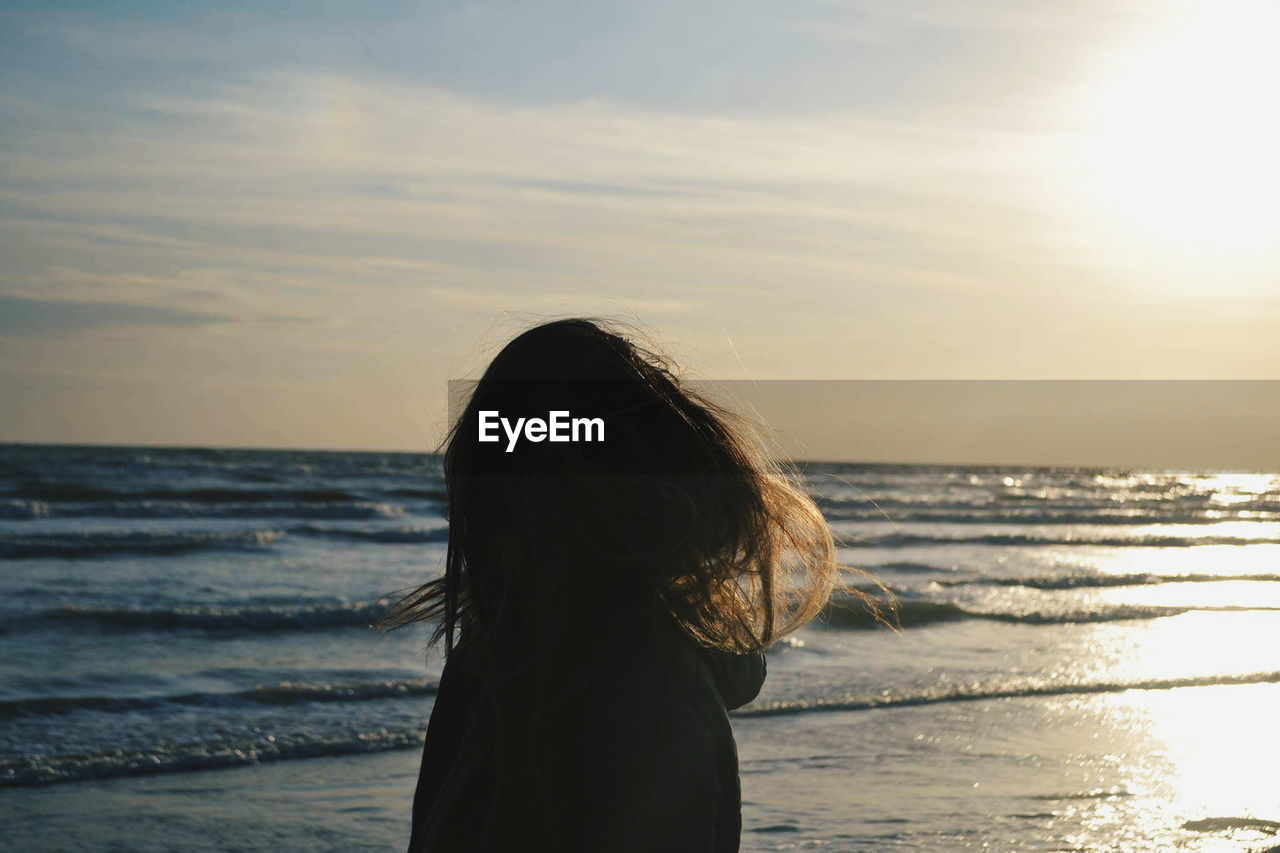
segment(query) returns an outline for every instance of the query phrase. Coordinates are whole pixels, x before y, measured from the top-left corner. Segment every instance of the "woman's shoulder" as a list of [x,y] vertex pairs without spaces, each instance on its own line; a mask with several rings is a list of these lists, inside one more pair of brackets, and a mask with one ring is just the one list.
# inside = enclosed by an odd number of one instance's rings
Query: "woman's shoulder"
[[661,623],[622,644],[618,652],[607,657],[601,668],[598,687],[624,695],[642,707],[675,703],[690,703],[717,717],[754,699],[763,684],[766,672],[764,655],[760,653],[738,654],[703,647],[671,621]]
[[767,675],[767,660],[763,652],[735,653],[716,650],[707,650],[706,655],[707,666],[712,674],[718,691],[727,710],[733,710],[752,701],[758,696]]

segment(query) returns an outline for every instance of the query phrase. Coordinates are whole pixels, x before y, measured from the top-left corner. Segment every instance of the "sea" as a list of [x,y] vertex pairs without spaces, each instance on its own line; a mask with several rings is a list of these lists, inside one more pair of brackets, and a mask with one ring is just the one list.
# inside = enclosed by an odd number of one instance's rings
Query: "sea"
[[[1279,851],[1280,826],[1280,474],[1260,472],[801,463],[797,474],[831,522],[844,563],[877,576],[897,597],[895,631],[842,595],[823,617],[769,650],[769,679],[758,699],[732,716],[742,768],[744,850]],[[370,627],[396,595],[440,572],[448,536],[438,458],[430,454],[179,448],[0,445],[0,849],[19,851],[396,851],[406,845],[420,750],[442,665],[422,626],[384,634]]]

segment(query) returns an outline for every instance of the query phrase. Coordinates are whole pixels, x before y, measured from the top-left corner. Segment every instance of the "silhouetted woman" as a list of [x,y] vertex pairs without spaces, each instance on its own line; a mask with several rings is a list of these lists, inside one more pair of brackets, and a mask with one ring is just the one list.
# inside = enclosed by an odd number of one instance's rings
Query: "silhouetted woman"
[[[546,323],[517,336],[493,359],[452,427],[444,457],[450,536],[444,574],[402,599],[384,625],[434,620],[433,642],[445,641],[446,663],[428,729],[413,813],[410,851],[737,851],[741,826],[737,756],[727,711],[754,699],[765,677],[764,649],[820,612],[839,577],[831,535],[816,506],[784,476],[728,412],[682,386],[668,361],[598,322],[576,319]],[[552,411],[603,422],[603,440],[553,441],[536,430],[480,442],[481,412],[489,422],[548,417]]]

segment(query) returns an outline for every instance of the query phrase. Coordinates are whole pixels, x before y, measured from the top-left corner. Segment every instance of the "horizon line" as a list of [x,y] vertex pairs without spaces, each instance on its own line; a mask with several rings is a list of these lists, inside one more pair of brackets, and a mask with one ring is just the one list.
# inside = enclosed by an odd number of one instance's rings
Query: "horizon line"
[[[1098,463],[1006,462],[959,462],[884,460],[788,457],[776,461],[795,464],[834,464],[891,467],[896,466],[971,468],[1003,468],[1120,470],[1173,473],[1257,473],[1280,474],[1280,471],[1263,468],[1221,468],[1131,465]],[[0,439],[0,446],[137,450],[151,449],[177,451],[184,450],[353,454],[383,454],[437,456],[442,454],[434,450],[322,447],[297,446],[293,447],[250,445],[207,445],[183,443],[158,443],[128,444],[97,442],[37,441]]]

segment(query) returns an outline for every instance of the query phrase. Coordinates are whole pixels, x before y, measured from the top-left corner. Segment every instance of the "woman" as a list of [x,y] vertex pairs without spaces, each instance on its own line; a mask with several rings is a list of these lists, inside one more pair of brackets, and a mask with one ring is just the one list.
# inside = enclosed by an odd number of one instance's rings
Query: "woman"
[[[493,359],[452,427],[444,457],[450,536],[444,574],[401,600],[384,624],[391,627],[425,619],[436,622],[432,643],[444,640],[447,661],[427,733],[413,815],[410,851],[735,851],[740,843],[740,801],[737,757],[727,711],[754,699],[765,676],[764,648],[818,614],[839,579],[831,535],[818,509],[778,469],[728,412],[681,385],[668,361],[599,322],[574,319],[546,323],[516,337]],[[518,426],[558,412],[584,424],[577,441]]]

